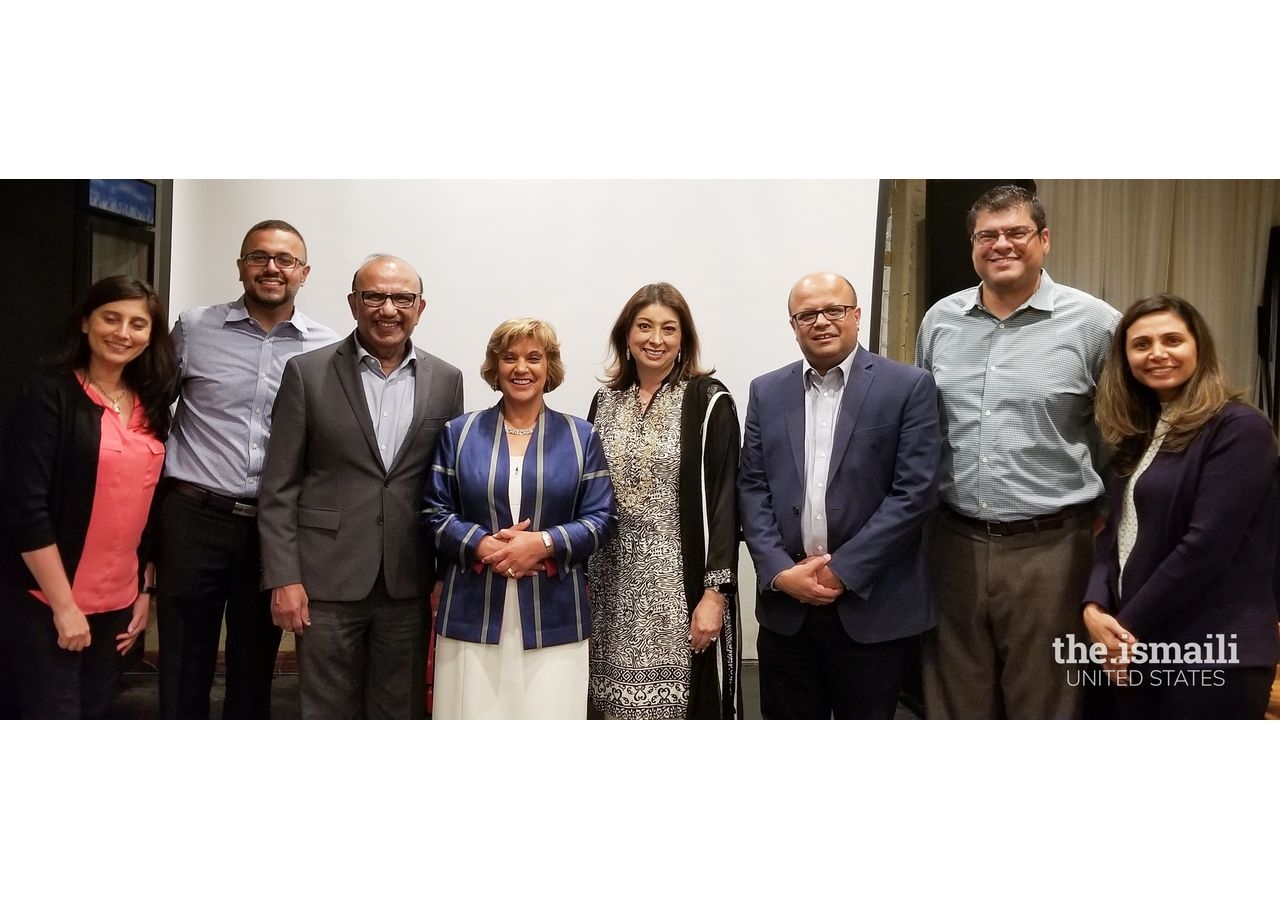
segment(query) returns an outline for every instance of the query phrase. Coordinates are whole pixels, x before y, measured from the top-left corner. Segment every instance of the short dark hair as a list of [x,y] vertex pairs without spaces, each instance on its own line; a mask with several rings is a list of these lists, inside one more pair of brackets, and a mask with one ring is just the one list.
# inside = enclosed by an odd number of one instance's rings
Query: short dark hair
[[682,380],[712,374],[714,370],[702,370],[700,364],[700,344],[688,304],[679,290],[669,283],[661,282],[646,285],[637,290],[623,307],[610,332],[608,357],[604,382],[611,390],[625,390],[638,382],[635,361],[627,358],[628,338],[631,327],[642,309],[654,304],[670,309],[679,320],[681,331],[680,358],[666,378],[669,383],[676,383]]
[[151,331],[148,346],[140,355],[125,366],[122,377],[125,385],[137,395],[142,405],[149,427],[155,436],[162,440],[167,436],[171,421],[170,406],[176,388],[177,366],[164,310],[154,289],[147,282],[127,276],[119,275],[105,278],[92,285],[73,309],[64,325],[60,346],[48,360],[52,366],[63,371],[88,371],[90,352],[88,338],[82,329],[83,322],[99,307],[120,300],[144,300],[151,323]]
[[[276,230],[294,234],[302,244],[305,258],[307,252],[305,239],[297,229],[286,221],[277,219],[268,219],[260,222],[252,226],[246,233],[242,241],[240,256],[244,257],[250,237],[257,232],[269,230]],[[307,262],[304,257],[303,264]]]
[[1037,195],[1025,188],[1014,184],[1006,184],[989,189],[976,200],[968,212],[966,220],[966,233],[971,236],[974,232],[977,218],[983,212],[1001,212],[1023,206],[1027,206],[1038,231],[1043,231],[1048,226],[1044,207]]

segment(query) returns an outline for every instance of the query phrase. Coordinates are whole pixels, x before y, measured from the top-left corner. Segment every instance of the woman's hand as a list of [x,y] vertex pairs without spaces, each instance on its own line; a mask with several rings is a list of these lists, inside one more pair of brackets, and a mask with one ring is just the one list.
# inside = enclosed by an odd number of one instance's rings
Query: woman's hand
[[1084,606],[1083,619],[1092,641],[1104,645],[1108,651],[1102,668],[1112,675],[1117,684],[1127,684],[1127,673],[1130,657],[1128,650],[1138,642],[1115,618],[1104,610],[1099,604],[1090,602]]
[[57,634],[57,643],[61,649],[78,652],[90,645],[90,633],[87,619],[75,603],[70,582],[63,567],[58,547],[52,544],[35,550],[22,552],[22,557],[49,605]]
[[117,635],[117,651],[122,656],[128,653],[141,635],[145,633],[149,621],[150,595],[144,592],[140,592],[134,602],[132,610],[132,616],[126,631]]
[[61,649],[78,652],[89,646],[91,642],[89,625],[83,612],[73,604],[60,608],[53,609],[53,618],[58,637],[57,643]]
[[709,587],[704,592],[691,617],[689,639],[693,653],[700,653],[706,650],[715,642],[722,628],[724,613],[725,597],[718,591]]
[[526,530],[531,522],[527,519],[509,528],[504,529],[493,536],[501,543],[500,549],[482,556],[482,562],[491,566],[496,573],[509,578],[518,578],[545,570],[544,562],[547,557],[547,552],[540,533],[531,533]]

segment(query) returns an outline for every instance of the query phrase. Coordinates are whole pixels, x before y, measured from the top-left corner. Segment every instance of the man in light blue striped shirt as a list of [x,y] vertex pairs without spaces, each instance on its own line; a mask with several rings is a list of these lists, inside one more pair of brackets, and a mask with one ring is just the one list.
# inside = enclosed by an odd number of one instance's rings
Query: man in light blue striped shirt
[[161,714],[165,718],[209,718],[211,689],[225,613],[226,696],[221,714],[226,718],[269,718],[271,681],[282,632],[272,624],[268,594],[259,588],[260,560],[256,522],[258,487],[271,429],[271,412],[286,361],[296,354],[333,343],[338,333],[295,309],[295,298],[310,272],[304,239],[292,225],[278,219],[256,223],[244,237],[237,265],[245,292],[233,302],[187,310],[180,316],[171,333],[181,372],[176,416],[168,442],[156,537]]
[[916,363],[934,374],[939,389],[944,441],[940,489],[942,508],[930,531],[930,568],[939,610],[939,627],[924,644],[926,714],[939,718],[1074,718],[1081,712],[1080,681],[1054,660],[1052,639],[1082,632],[1080,605],[1093,561],[1092,524],[1103,484],[1095,463],[1098,441],[1092,418],[1092,400],[1120,312],[1089,294],[1054,282],[1042,267],[1051,242],[1042,204],[1027,190],[1010,184],[987,191],[969,210],[973,265],[982,283],[938,301],[926,314],[917,338]]

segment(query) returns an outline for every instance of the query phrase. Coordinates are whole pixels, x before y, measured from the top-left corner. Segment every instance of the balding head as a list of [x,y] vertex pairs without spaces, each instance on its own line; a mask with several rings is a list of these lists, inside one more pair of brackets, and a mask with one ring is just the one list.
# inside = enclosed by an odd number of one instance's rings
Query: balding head
[[378,254],[368,258],[355,273],[351,293],[348,298],[352,313],[357,322],[357,336],[361,345],[382,364],[384,372],[391,372],[405,357],[409,348],[409,341],[425,305],[422,295],[422,279],[415,269],[404,260],[387,254]]
[[857,306],[857,299],[855,290],[847,278],[837,273],[829,272],[817,272],[804,276],[796,282],[788,296],[788,315],[797,311],[791,306],[797,291],[807,291],[820,290],[829,294],[833,293],[842,297],[839,301],[840,305]]
[[424,285],[423,280],[414,267],[401,258],[390,254],[376,253],[367,257],[353,275],[352,292],[356,292],[361,276],[368,269],[376,267],[379,271],[387,271],[408,272],[417,280],[417,293],[424,293]]
[[856,293],[848,280],[837,273],[820,272],[804,276],[793,287],[788,298],[788,312],[795,337],[806,359],[814,369],[823,374],[844,361],[856,346],[861,312],[857,305]]

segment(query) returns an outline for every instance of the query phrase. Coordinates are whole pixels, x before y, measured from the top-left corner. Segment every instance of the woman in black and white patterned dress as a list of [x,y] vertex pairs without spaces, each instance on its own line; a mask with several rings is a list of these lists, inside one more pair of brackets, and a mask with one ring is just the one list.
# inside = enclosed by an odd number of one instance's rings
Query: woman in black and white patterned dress
[[735,492],[740,428],[734,403],[725,386],[700,368],[698,339],[686,300],[672,284],[660,283],[642,287],[623,308],[611,332],[608,380],[593,400],[589,416],[602,440],[617,500],[618,527],[589,562],[592,618],[590,686],[593,705],[608,718],[740,718],[739,674],[740,654],[736,589],[738,526]]

